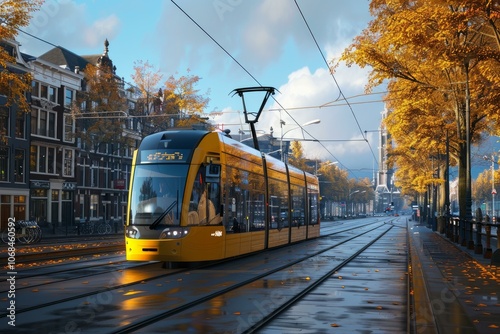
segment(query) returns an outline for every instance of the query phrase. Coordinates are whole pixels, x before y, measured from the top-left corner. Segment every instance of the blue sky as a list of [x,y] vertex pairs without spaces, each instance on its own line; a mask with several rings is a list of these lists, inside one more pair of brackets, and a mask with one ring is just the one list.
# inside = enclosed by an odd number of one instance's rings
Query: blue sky
[[[305,138],[318,139],[321,143],[303,141],[306,157],[339,162],[343,168],[348,168],[354,177],[371,177],[378,154],[377,131],[384,106],[381,100],[385,87],[376,87],[372,95],[366,95],[364,89],[369,69],[340,66],[335,73],[335,80],[329,72],[323,55],[328,63],[338,56],[366,26],[370,19],[367,0],[297,0],[298,8],[294,0],[177,0],[173,1],[153,0],[142,1],[128,0],[47,0],[40,11],[36,13],[25,31],[53,44],[62,46],[80,55],[101,54],[105,38],[109,40],[109,55],[117,68],[117,74],[130,83],[135,60],[147,61],[161,71],[164,82],[170,75],[179,76],[189,73],[201,77],[198,88],[202,94],[207,93],[211,100],[207,110],[210,120],[220,127],[234,132],[250,129],[244,122],[241,99],[229,94],[234,88],[257,86],[272,86],[279,90],[269,102],[256,126],[259,132],[268,132],[273,127],[275,137],[285,133],[285,138],[304,138],[298,126],[314,119],[321,119],[321,123],[305,127]],[[21,33],[17,36],[23,52],[37,56],[49,50],[52,46]],[[184,11],[245,68],[245,71],[184,13],[176,5]],[[315,38],[315,42],[302,18],[301,11]],[[366,130],[368,142],[361,141]],[[280,129],[280,117],[286,124]],[[348,98],[349,106],[342,98]]]

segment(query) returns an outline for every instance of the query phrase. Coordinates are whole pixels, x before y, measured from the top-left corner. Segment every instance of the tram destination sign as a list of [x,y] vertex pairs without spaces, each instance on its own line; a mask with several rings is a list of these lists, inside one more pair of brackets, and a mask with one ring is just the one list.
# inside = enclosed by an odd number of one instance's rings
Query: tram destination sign
[[145,150],[141,151],[140,157],[141,163],[171,163],[186,162],[190,152],[190,150],[184,149],[159,149],[155,150]]

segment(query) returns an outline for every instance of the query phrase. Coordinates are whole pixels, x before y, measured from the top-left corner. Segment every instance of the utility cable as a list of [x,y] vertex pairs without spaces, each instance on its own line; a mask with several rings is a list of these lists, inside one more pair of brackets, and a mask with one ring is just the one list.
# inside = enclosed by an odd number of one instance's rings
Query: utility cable
[[[219,43],[204,29],[185,11],[174,1],[176,0],[171,0],[172,3],[193,22],[200,30],[204,33],[218,46],[241,68],[260,86],[264,86],[239,62]],[[334,159],[338,161],[338,159],[327,149],[325,145],[318,140],[300,125],[300,124],[281,104],[274,96],[272,96],[274,100],[279,106],[301,129],[310,136],[322,146]]]
[[[341,88],[332,71],[330,70],[330,73],[342,97],[346,102],[356,123],[361,135],[366,141],[374,159],[377,161],[377,159],[373,151],[373,150],[365,136],[362,130],[356,115],[351,105],[345,96]],[[328,62],[321,49],[307,21],[297,1],[298,0],[294,0],[295,4],[314,42],[323,60],[328,68],[330,69]]]

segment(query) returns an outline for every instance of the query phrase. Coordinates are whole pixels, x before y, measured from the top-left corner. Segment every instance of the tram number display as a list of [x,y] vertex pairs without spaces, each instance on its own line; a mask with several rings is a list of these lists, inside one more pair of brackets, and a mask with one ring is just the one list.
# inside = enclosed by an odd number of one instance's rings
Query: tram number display
[[164,150],[149,150],[141,151],[141,163],[157,163],[182,162],[186,162],[190,151],[188,150],[180,150],[176,149],[172,150],[162,149]]

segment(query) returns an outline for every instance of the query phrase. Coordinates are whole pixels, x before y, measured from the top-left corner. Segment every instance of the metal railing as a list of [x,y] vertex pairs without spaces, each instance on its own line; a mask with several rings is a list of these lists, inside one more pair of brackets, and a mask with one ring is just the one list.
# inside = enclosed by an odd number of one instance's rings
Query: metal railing
[[[485,219],[477,220],[467,220],[456,217],[451,217],[445,222],[444,232],[450,240],[474,251],[475,254],[483,254],[484,258],[491,259],[493,252],[493,245],[496,245],[496,250],[500,249],[500,224],[491,223],[487,215]],[[483,247],[483,240],[485,244]]]

